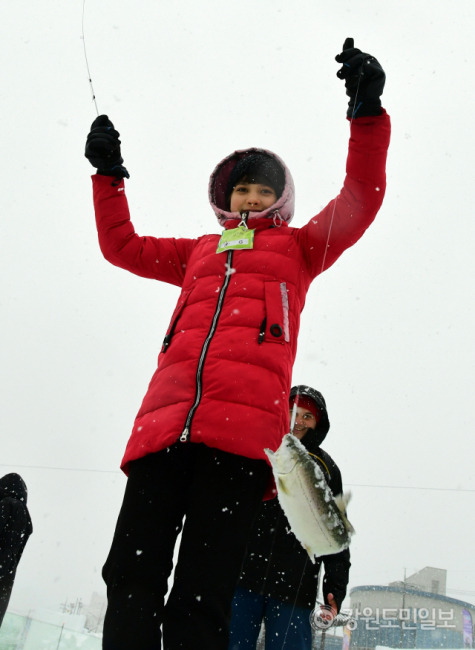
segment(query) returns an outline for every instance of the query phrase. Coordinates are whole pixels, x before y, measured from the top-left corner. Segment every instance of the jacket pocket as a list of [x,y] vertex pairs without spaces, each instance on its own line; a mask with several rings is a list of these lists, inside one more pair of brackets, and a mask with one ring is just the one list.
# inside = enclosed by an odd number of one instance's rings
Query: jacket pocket
[[261,327],[258,342],[287,343],[290,341],[289,325],[289,304],[286,283],[277,281],[265,282],[265,317]]
[[180,296],[174,311],[172,315],[171,320],[162,344],[161,352],[165,353],[170,345],[176,328],[177,323],[185,307],[192,290],[184,291]]

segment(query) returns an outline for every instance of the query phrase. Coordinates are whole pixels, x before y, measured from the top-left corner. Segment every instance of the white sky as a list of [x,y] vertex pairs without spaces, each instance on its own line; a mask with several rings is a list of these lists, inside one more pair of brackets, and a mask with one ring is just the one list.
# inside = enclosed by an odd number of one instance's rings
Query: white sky
[[[349,129],[345,117],[347,100],[334,58],[347,35],[382,62],[388,77],[383,103],[392,117],[393,131],[388,163],[388,191],[378,218],[362,240],[312,285],[303,316],[293,383],[307,383],[321,390],[327,401],[332,427],[325,446],[341,468],[345,485],[354,492],[348,515],[355,527],[350,585],[385,584],[428,565],[448,569],[448,595],[475,601],[473,419],[473,162],[474,142],[473,43],[475,5],[472,0],[450,3],[431,0],[369,2],[306,0],[246,0],[183,2],[86,0],[85,33],[90,68],[100,112],[107,113],[121,132],[124,157],[131,176],[126,189],[138,233],[190,237],[220,231],[207,202],[207,180],[215,164],[232,150],[254,145],[278,152],[291,169],[297,187],[295,226],[302,225],[338,192],[343,179]],[[105,590],[99,573],[108,551],[126,480],[117,468],[152,371],[179,289],[135,277],[108,264],[99,252],[94,224],[89,164],[83,156],[85,137],[96,114],[88,83],[81,32],[83,2],[2,0],[0,7],[2,82],[0,89],[2,194],[0,226],[1,328],[1,416],[0,474],[18,470],[27,482],[34,529],[19,568],[11,603],[16,610],[50,606]]]

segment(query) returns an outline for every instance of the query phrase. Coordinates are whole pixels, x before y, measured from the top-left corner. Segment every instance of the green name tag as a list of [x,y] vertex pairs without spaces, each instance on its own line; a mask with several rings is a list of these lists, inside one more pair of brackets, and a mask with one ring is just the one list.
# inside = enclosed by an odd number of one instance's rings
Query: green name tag
[[251,230],[243,226],[240,226],[234,229],[225,230],[220,238],[216,252],[219,253],[232,249],[236,250],[241,249],[253,249],[254,230]]

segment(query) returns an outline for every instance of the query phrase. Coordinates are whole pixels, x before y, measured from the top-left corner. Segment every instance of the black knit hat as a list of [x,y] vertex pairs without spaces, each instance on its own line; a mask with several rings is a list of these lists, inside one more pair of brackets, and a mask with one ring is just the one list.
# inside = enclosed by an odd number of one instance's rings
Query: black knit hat
[[226,205],[229,209],[231,195],[234,188],[239,182],[258,183],[264,184],[270,186],[275,192],[278,199],[282,195],[285,185],[285,173],[283,168],[279,162],[273,157],[264,153],[252,153],[240,159],[231,171],[228,181],[226,191]]

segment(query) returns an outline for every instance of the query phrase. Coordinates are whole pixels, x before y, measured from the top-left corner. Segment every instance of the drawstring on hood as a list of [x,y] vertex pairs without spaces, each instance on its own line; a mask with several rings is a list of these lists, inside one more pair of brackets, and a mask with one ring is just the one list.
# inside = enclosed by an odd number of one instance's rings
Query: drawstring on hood
[[[285,163],[275,154],[267,150],[258,148],[251,148],[233,152],[219,163],[211,174],[209,185],[209,200],[215,214],[221,226],[226,227],[227,221],[234,221],[240,218],[239,213],[229,211],[228,203],[230,191],[233,181],[233,177],[239,175],[234,172],[237,165],[246,158],[257,156],[264,156],[271,159],[268,168],[273,170],[274,177],[271,186],[276,185],[276,193],[282,192],[276,202],[268,208],[260,212],[250,212],[248,226],[253,219],[262,218],[280,219],[288,224],[292,221],[294,211],[295,193],[293,179]],[[233,182],[237,182],[240,178],[235,178]]]
[[273,214],[273,222],[274,226],[279,227],[280,227],[284,220],[281,216],[279,212],[279,210],[275,210]]

